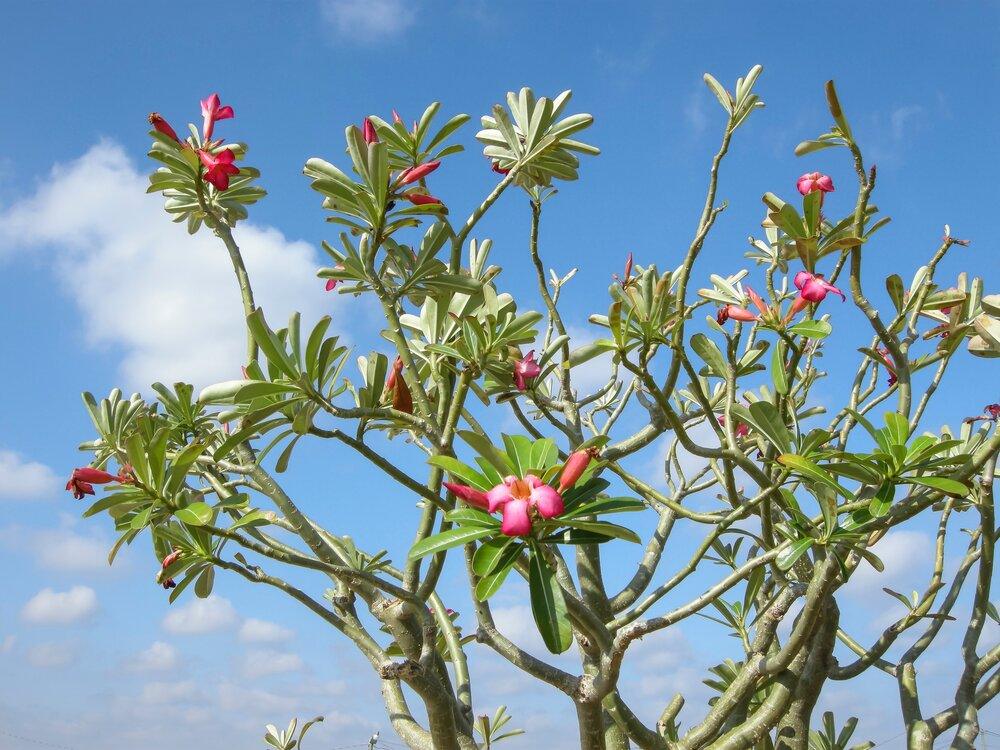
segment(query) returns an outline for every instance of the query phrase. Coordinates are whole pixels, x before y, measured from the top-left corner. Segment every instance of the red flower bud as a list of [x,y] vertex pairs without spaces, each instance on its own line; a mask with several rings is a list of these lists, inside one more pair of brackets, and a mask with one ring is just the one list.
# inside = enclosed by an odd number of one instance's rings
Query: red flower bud
[[409,184],[418,181],[437,169],[440,165],[440,161],[435,160],[403,170],[397,178],[397,182],[402,185]]
[[74,470],[65,487],[66,490],[71,492],[75,499],[81,499],[86,495],[95,495],[94,485],[118,481],[118,477],[105,471],[89,467],[81,467]]
[[397,356],[391,372],[387,378],[383,395],[383,400],[388,400],[391,404],[392,408],[409,414],[413,414],[413,404],[412,395],[402,375],[404,365],[401,357]]
[[443,202],[438,198],[427,194],[419,193],[409,193],[402,196],[415,205],[437,205]]
[[170,125],[159,113],[153,112],[148,117],[150,123],[154,129],[179,143],[181,142],[174,130]]
[[475,507],[483,509],[488,509],[488,500],[485,493],[469,486],[447,482],[442,483],[451,493],[464,502]]
[[558,490],[560,494],[573,487],[582,475],[592,460],[597,454],[597,449],[593,448],[579,450],[571,454],[567,460],[560,475]]
[[362,130],[363,138],[367,144],[379,143],[379,139],[372,121],[366,117],[364,121]]

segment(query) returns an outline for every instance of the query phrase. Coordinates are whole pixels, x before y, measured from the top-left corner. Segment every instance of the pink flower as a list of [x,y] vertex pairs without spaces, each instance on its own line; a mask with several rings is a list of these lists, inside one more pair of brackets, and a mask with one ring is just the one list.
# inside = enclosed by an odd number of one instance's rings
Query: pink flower
[[799,296],[795,299],[785,321],[790,320],[810,303],[818,303],[823,301],[830,291],[840,296],[842,300],[846,300],[844,293],[836,287],[825,281],[822,274],[812,274],[802,270],[794,276],[794,284],[799,290]]
[[401,185],[405,185],[418,181],[437,169],[440,165],[440,161],[435,160],[403,170],[397,178],[397,182]]
[[507,477],[486,494],[489,512],[502,511],[501,532],[508,536],[524,536],[530,533],[532,524],[532,512],[545,519],[553,518],[564,512],[564,505],[561,495],[551,487],[543,483],[537,476],[528,474],[522,479],[512,476]]
[[761,314],[765,314],[769,312],[769,308],[761,297],[751,287],[747,286],[745,290],[748,297]]
[[877,350],[883,361],[888,372],[888,385],[891,386],[897,382],[897,377],[895,371],[895,365],[887,348],[883,347],[878,347]]
[[562,493],[574,486],[598,452],[596,448],[588,448],[590,449],[579,450],[571,454],[565,463],[559,479],[558,492]]
[[116,476],[105,471],[89,467],[82,467],[74,469],[69,480],[66,485],[65,489],[72,492],[74,498],[78,500],[87,495],[95,495],[94,484],[104,484],[119,480]]
[[215,155],[200,148],[198,154],[202,164],[207,168],[202,178],[213,185],[217,190],[224,191],[228,189],[231,175],[239,174],[240,170],[234,164],[235,156],[231,149],[227,148]]
[[[749,434],[749,426],[745,423],[738,421],[737,422],[734,432],[735,436],[740,438],[745,437]],[[724,427],[726,423],[726,419],[724,414],[717,415],[717,421],[720,426]]]
[[724,324],[727,320],[732,319],[742,322],[753,322],[758,320],[758,315],[744,308],[733,304],[729,304],[719,309],[716,318],[719,325]]
[[415,205],[438,205],[443,202],[438,198],[427,194],[411,192],[403,195],[403,197]]
[[825,299],[827,293],[832,292],[840,296],[842,300],[846,300],[844,293],[836,287],[826,282],[822,274],[811,274],[802,270],[794,276],[794,284],[800,291],[800,295],[810,302],[818,303]]
[[831,192],[835,190],[831,177],[817,172],[803,174],[797,181],[796,186],[801,195],[805,195],[817,191],[824,193]]
[[326,281],[325,287],[325,291],[330,291],[334,290],[339,282],[339,280],[331,278]]
[[442,484],[453,494],[465,503],[485,510],[488,509],[489,505],[486,493],[469,486],[455,483],[445,482]]
[[368,144],[378,143],[379,141],[375,128],[370,118],[366,117],[363,124],[362,132],[364,141]]
[[170,125],[159,113],[153,112],[147,117],[154,129],[170,138],[176,142],[181,143],[175,131]]
[[221,105],[218,93],[214,93],[200,102],[203,118],[203,139],[206,143],[210,140],[214,131],[214,123],[220,120],[234,118],[234,113],[233,108],[228,105]]
[[1000,422],[1000,403],[993,403],[984,407],[984,414],[974,417],[968,417],[963,420],[966,423],[971,424],[978,421],[987,421]]
[[534,350],[530,350],[523,358],[514,363],[513,373],[513,377],[516,387],[522,392],[527,390],[532,380],[540,375],[541,370],[538,364],[534,360]]

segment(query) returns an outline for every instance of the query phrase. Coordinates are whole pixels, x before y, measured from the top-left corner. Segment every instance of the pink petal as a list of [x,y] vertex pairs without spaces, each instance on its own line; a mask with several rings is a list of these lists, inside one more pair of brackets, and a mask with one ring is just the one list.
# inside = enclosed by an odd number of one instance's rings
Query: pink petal
[[328,279],[325,285],[325,291],[333,291],[339,282],[339,279]]
[[219,107],[220,103],[220,98],[217,93],[213,93],[208,97],[200,101],[203,116],[212,116]]
[[508,536],[525,536],[531,532],[531,521],[528,513],[529,501],[512,499],[504,504],[501,527],[502,533]]
[[234,118],[234,111],[231,105],[224,105],[216,110],[214,117],[215,121]]
[[833,192],[834,190],[833,182],[831,177],[827,175],[821,175],[815,180],[815,187],[824,192]]
[[530,502],[537,509],[539,514],[544,518],[552,518],[561,514],[564,510],[564,503],[562,497],[551,487],[542,483],[541,485],[533,489],[530,496]]
[[795,276],[793,280],[795,287],[801,290],[805,285],[808,281],[815,277],[811,274],[804,271],[799,271]]
[[508,483],[512,478],[508,477],[503,483],[497,485],[488,492],[486,494],[488,506],[488,510],[491,514],[514,499],[509,488]]

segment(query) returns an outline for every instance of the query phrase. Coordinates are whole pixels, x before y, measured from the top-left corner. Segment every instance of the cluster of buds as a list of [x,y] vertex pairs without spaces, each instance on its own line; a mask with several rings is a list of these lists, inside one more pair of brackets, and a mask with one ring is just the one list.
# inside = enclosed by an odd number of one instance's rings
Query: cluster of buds
[[78,500],[87,495],[95,495],[94,485],[111,483],[128,484],[134,482],[134,476],[130,467],[124,465],[118,475],[113,475],[106,471],[90,467],[80,467],[74,469],[65,487],[66,490],[71,492],[74,498]]
[[[418,182],[437,169],[440,165],[439,159],[410,167],[403,170],[399,173],[393,183],[395,187],[401,189]],[[415,205],[441,205],[442,201],[419,187],[411,189],[406,189],[394,197],[400,197]],[[366,117],[361,128],[363,140],[370,145],[380,141],[374,124],[370,118]],[[402,123],[402,117],[393,109],[393,119],[396,124]],[[415,134],[418,126],[415,121],[412,128]]]
[[536,475],[528,474],[523,477],[509,476],[486,493],[466,485],[445,482],[444,486],[463,502],[491,513],[501,512],[501,531],[505,536],[520,537],[530,535],[535,518],[548,519],[555,518],[562,514],[565,508],[562,494],[573,487],[583,474],[590,462],[597,454],[596,449],[590,448],[577,451],[570,455],[564,465],[558,481],[558,490],[545,483]]
[[754,312],[746,307],[733,304],[726,304],[718,310],[716,318],[720,325],[731,319],[742,322],[761,322],[774,327],[787,324],[808,305],[821,303],[831,291],[846,300],[844,293],[833,285],[826,282],[822,274],[813,274],[802,271],[795,275],[793,282],[799,292],[787,314],[783,316],[779,306],[770,306],[749,286],[745,288],[746,296],[758,312]]
[[[240,170],[234,165],[235,153],[229,148],[215,151],[222,141],[212,141],[215,123],[221,120],[234,118],[234,111],[231,105],[223,105],[218,94],[214,93],[200,102],[202,115],[202,142],[197,151],[197,156],[203,167],[202,179],[211,184],[220,192],[228,189],[231,176],[239,174]],[[160,114],[154,112],[149,115],[149,121],[153,128],[178,144],[180,149],[189,149],[192,145],[179,139],[176,132]]]

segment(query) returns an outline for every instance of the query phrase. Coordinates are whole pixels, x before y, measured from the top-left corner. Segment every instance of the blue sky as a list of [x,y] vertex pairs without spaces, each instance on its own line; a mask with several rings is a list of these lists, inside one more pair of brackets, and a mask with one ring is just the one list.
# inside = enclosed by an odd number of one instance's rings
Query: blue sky
[[[690,240],[723,113],[700,79],[707,69],[729,86],[755,62],[766,66],[757,88],[767,104],[738,133],[719,188],[729,204],[705,250],[696,280],[745,268],[746,236],[760,229],[762,192],[790,195],[797,175],[817,168],[832,175],[838,187],[827,210],[847,211],[852,173],[844,154],[831,150],[797,160],[791,149],[829,125],[821,84],[835,77],[856,136],[880,171],[876,202],[894,221],[865,252],[872,298],[883,304],[879,278],[894,270],[906,277],[936,248],[944,224],[974,243],[943,265],[939,278],[950,280],[962,269],[983,275],[994,293],[1000,283],[995,245],[995,147],[998,4],[984,3],[838,4],[836,11],[793,3],[718,3],[710,12],[693,3],[404,3],[399,0],[258,3],[28,3],[5,7],[0,67],[0,314],[7,325],[0,367],[0,547],[6,583],[0,597],[0,747],[21,750],[25,736],[75,750],[175,747],[192,741],[253,745],[266,722],[325,712],[324,743],[336,746],[361,742],[377,727],[393,742],[376,701],[377,681],[345,643],[281,598],[222,577],[209,604],[167,606],[148,549],[138,544],[109,569],[102,559],[112,534],[106,519],[83,522],[58,480],[82,460],[74,446],[91,435],[79,391],[142,390],[153,379],[187,378],[201,384],[236,376],[241,348],[238,300],[226,258],[209,236],[191,239],[159,210],[159,198],[145,196],[146,113],[156,109],[177,126],[198,117],[197,99],[217,90],[238,116],[218,127],[229,138],[246,141],[269,195],[238,230],[264,308],[275,322],[296,308],[312,319],[332,310],[336,326],[364,353],[378,324],[370,305],[325,295],[312,273],[321,262],[318,243],[333,234],[299,169],[314,154],[343,163],[343,126],[395,108],[409,120],[436,98],[445,113],[469,112],[475,120],[459,134],[468,149],[435,175],[434,190],[461,216],[496,183],[473,139],[476,119],[509,90],[528,85],[549,96],[572,87],[574,109],[596,116],[586,139],[604,150],[546,206],[541,240],[547,266],[581,269],[565,297],[566,313],[582,335],[594,336],[585,317],[607,309],[603,290],[629,250],[643,263],[672,266]],[[392,532],[416,512],[381,483],[367,484],[351,456],[330,445],[309,444],[298,454],[288,486],[336,530],[401,558],[409,541]],[[734,644],[702,622],[691,621],[643,645],[644,657],[625,690],[648,715],[676,689],[688,691],[694,719],[707,698],[700,670],[730,654]],[[488,656],[476,655],[483,712],[504,701],[531,734],[518,747],[572,747],[572,708],[523,681]],[[872,640],[886,607],[881,585],[907,590],[925,578],[927,526],[918,523],[889,537],[880,551],[889,563],[885,577],[869,575],[849,593],[860,640]],[[494,240],[506,288],[538,306],[525,250],[527,207],[523,196],[511,192],[476,232]],[[963,357],[928,417],[927,428],[958,420],[1000,397],[987,362]],[[863,737],[884,742],[900,732],[895,705],[873,711],[890,682],[874,674],[855,689],[836,684],[824,700],[840,714],[860,713]],[[855,353],[859,316],[836,301],[829,309],[842,340],[832,341],[818,398],[831,405],[843,396]],[[532,644],[524,598],[514,586],[497,600],[503,623]],[[949,697],[931,685],[953,657],[946,650],[928,657],[928,702],[933,706]],[[444,581],[458,611],[468,611],[457,564]],[[421,458],[397,442],[388,448],[399,463],[420,471]],[[608,566],[623,576],[635,551],[623,549]],[[705,584],[700,578],[677,594],[678,602]],[[1000,731],[995,708],[983,723]]]

